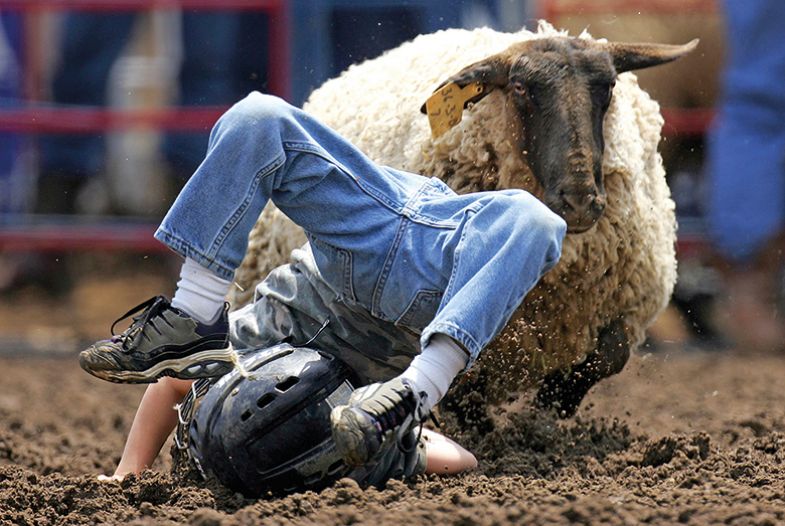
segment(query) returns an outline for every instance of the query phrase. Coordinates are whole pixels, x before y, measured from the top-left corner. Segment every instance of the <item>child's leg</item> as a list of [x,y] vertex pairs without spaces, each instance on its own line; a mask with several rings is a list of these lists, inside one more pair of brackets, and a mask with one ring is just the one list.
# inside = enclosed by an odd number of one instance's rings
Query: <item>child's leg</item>
[[[381,261],[395,234],[400,215],[407,202],[427,180],[421,176],[391,172],[367,159],[364,154],[336,133],[307,114],[275,97],[253,93],[230,109],[218,122],[212,131],[207,156],[175,201],[156,233],[156,237],[182,255],[196,261],[222,278],[230,281],[245,255],[249,233],[268,200],[272,199],[281,210],[311,235],[331,247],[350,252],[355,259],[366,258]],[[330,262],[325,261],[323,266],[330,269]]]
[[[174,310],[163,299],[141,307],[146,309],[120,338],[99,342],[79,356],[83,368],[98,377],[116,382],[150,382],[166,374],[188,379],[222,374],[235,358],[228,345],[226,316],[208,321],[209,310],[216,308],[246,250],[248,234],[269,198],[310,234],[319,266],[327,281],[349,300],[369,306],[375,281],[396,234],[406,204],[428,180],[416,175],[390,171],[371,162],[360,151],[324,125],[278,98],[255,93],[238,103],[221,118],[212,131],[207,157],[178,197],[156,233],[156,237],[187,258]],[[359,280],[369,286],[359,287],[356,299],[353,284]]]
[[504,327],[527,294],[547,271],[556,265],[560,257],[562,241],[566,232],[566,222],[528,192],[508,190],[490,193],[478,202],[479,206],[451,241],[453,257],[451,275],[440,304],[432,321],[423,329],[420,340],[422,348],[426,348],[435,334],[443,334],[458,342],[470,355],[467,367],[471,366],[481,351]]
[[321,278],[309,246],[292,251],[290,264],[275,268],[255,289],[255,302],[230,313],[230,332],[233,345],[237,348],[255,348],[271,346],[286,340],[294,346],[305,346],[331,354],[349,366],[357,377],[355,387],[392,378],[401,373],[418,353],[418,338],[416,334],[374,317],[365,311],[351,309],[338,299],[337,294]]
[[[338,449],[346,462],[352,465],[363,465],[370,461],[385,443],[421,422],[442,396],[460,369],[471,365],[480,352],[505,325],[530,289],[558,261],[566,223],[530,194],[522,191],[509,190],[434,202],[442,209],[446,203],[474,199],[464,210],[465,219],[451,231],[439,234],[437,250],[433,250],[432,233],[424,227],[413,227],[404,242],[411,248],[392,263],[391,285],[380,292],[383,306],[396,312],[402,320],[422,320],[430,313],[432,318],[423,329],[420,339],[422,351],[401,376],[365,391],[364,397],[335,408],[332,414],[332,426]],[[440,297],[423,303],[434,309],[427,312],[414,300],[407,309],[398,292],[408,289],[401,285],[413,272],[409,263],[429,253],[447,269],[449,278]],[[425,217],[430,216],[427,203],[418,211]]]
[[[360,380],[361,384],[390,378],[400,373],[416,352],[417,338],[393,324],[360,313],[347,310],[336,298],[335,294],[320,278],[308,248],[293,251],[292,264],[276,268],[256,289],[257,298],[254,303],[232,313],[230,317],[233,343],[239,348],[263,347],[285,340],[295,345],[302,344],[319,334],[309,346],[334,355],[350,366]],[[450,439],[434,431],[423,429],[422,438],[425,448],[425,473],[451,474],[474,469],[478,463],[473,454]],[[373,483],[380,484],[391,474],[387,469],[374,470]],[[465,365],[467,357],[460,349],[461,361],[458,371]],[[430,383],[430,376],[422,374],[417,379]]]

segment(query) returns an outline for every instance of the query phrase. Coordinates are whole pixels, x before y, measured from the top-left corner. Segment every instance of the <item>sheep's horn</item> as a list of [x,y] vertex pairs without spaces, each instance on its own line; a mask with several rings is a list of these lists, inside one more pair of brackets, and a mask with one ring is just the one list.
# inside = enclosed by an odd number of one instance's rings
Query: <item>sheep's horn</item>
[[699,40],[697,38],[684,45],[651,44],[645,43],[610,43],[605,46],[612,56],[614,66],[619,73],[627,71],[651,67],[678,59],[697,48]]

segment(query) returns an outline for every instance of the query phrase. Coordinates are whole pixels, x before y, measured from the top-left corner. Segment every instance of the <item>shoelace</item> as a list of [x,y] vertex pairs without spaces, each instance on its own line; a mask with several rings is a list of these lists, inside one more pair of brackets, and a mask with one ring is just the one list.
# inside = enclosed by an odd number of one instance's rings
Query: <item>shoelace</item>
[[409,423],[420,413],[422,412],[422,398],[428,396],[423,392],[423,396],[417,399],[417,402],[413,413],[409,415],[409,422],[401,426],[396,435],[396,445],[400,451],[406,454],[410,453],[416,449],[421,440],[424,426],[422,421],[425,418],[429,418],[437,428],[442,428],[439,422],[436,418],[433,413],[429,413],[426,417],[420,414],[420,423],[419,423],[417,436],[411,447],[405,447],[404,441],[407,432],[403,431],[408,428]]
[[[399,426],[396,432],[396,445],[400,451],[407,454],[413,451],[417,446],[420,441],[422,435],[423,429],[422,421],[424,417],[422,409],[423,399],[428,395],[424,393],[418,396],[409,386],[411,392],[411,396],[414,400],[414,406],[411,411],[407,411],[407,407],[402,407],[400,403],[396,404],[394,401],[387,397],[393,404],[393,410],[382,413],[380,425],[382,432],[394,428],[397,424]],[[419,424],[418,433],[416,439],[410,447],[405,446],[404,440],[410,429],[411,424],[416,418]],[[407,405],[408,397],[403,396],[400,401]]]
[[[127,349],[128,344],[145,325],[150,318],[161,309],[152,308],[158,304],[167,304],[167,300],[162,296],[155,296],[132,308],[118,319],[114,321],[111,327],[112,341],[121,342],[124,349]],[[121,321],[141,311],[142,314],[133,318],[133,322],[126,330],[119,334],[115,334],[115,326]]]

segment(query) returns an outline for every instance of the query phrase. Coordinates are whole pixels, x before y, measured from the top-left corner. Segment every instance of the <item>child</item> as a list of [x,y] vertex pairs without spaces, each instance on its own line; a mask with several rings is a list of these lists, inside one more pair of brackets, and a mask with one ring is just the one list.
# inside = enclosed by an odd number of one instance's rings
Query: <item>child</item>
[[[133,423],[120,461],[112,476],[99,475],[99,481],[121,481],[128,473],[138,473],[150,467],[157,456],[167,437],[177,424],[177,412],[170,409],[180,402],[190,389],[192,381],[166,377],[149,386],[143,397]],[[473,454],[450,439],[432,430],[423,429],[422,434],[426,456],[425,473],[451,474],[473,469],[477,467],[477,461]]]
[[[123,334],[96,343],[80,355],[81,366],[96,377],[119,382],[154,382],[163,375],[188,380],[222,374],[233,367],[234,347],[271,345],[285,339],[303,344],[328,323],[313,345],[342,359],[373,386],[348,405],[335,408],[331,420],[338,450],[349,465],[364,465],[423,420],[462,370],[470,367],[544,273],[557,263],[567,223],[526,191],[510,190],[457,195],[440,181],[378,165],[330,129],[302,111],[275,97],[254,93],[228,110],[212,130],[207,156],[178,197],[154,236],[186,258],[173,300],[155,298],[136,308],[141,313]],[[305,231],[310,243],[293,253],[293,263],[274,270],[258,288],[256,302],[229,317],[223,299],[247,248],[248,234],[269,198]],[[140,406],[117,475],[148,466],[175,423],[170,410],[188,384],[168,379],[150,387]],[[465,465],[474,464],[467,451],[455,449]]]

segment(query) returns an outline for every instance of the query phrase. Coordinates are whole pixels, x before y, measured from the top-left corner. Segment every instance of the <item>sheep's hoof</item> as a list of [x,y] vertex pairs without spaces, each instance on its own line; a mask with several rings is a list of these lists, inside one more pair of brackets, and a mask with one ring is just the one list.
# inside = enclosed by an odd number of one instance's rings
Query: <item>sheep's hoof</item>
[[575,366],[567,373],[556,371],[547,376],[544,380],[535,398],[535,405],[539,408],[549,410],[555,410],[560,418],[569,418],[575,414],[583,399],[591,388],[598,382],[621,371],[629,359],[630,351],[624,320],[620,319],[611,323],[600,332],[597,350],[589,354],[584,362]]
[[587,385],[582,385],[580,379],[573,378],[572,375],[565,376],[562,372],[557,371],[546,377],[537,393],[534,401],[535,407],[542,410],[551,411],[555,411],[558,417],[564,419],[572,417],[577,411],[581,403],[591,386],[591,384]]

